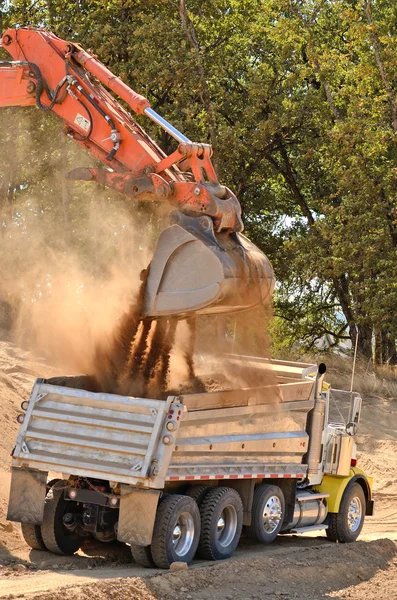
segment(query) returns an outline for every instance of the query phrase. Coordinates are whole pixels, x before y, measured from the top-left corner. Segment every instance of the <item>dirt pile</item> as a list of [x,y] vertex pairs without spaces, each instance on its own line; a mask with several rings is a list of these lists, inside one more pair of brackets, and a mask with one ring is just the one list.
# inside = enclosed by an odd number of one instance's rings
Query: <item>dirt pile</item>
[[[43,600],[62,600],[66,596],[71,600],[103,600],[124,598],[128,600],[261,600],[265,598],[293,600],[319,600],[323,598],[351,598],[357,600],[380,599],[393,600],[397,597],[394,585],[397,550],[395,544],[387,539],[368,542],[358,542],[352,545],[333,545],[318,538],[310,540],[295,539],[296,544],[284,543],[270,549],[247,549],[233,560],[206,566],[202,563],[179,573],[165,572],[157,573],[142,569],[139,577],[135,568],[115,570],[113,578],[110,570],[79,571],[69,575],[66,571],[58,573],[58,586],[55,582],[54,572],[32,575],[8,576],[8,588],[14,599],[23,596]],[[0,577],[0,597],[6,599],[3,582]],[[53,584],[52,589],[44,582],[47,577],[48,584]]]

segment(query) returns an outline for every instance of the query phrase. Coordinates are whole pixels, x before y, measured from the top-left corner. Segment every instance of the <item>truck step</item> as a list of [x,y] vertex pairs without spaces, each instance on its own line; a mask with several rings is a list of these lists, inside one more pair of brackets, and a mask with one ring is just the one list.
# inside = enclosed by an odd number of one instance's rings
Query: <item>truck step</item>
[[320,524],[318,525],[313,525],[305,527],[299,528],[295,528],[288,531],[285,533],[299,533],[297,534],[304,533],[314,531],[320,531],[328,529],[328,525],[324,524]]
[[313,493],[307,493],[301,494],[298,493],[295,499],[299,502],[303,502],[311,500],[315,500],[320,499],[327,498],[331,495],[327,493],[317,493],[311,494]]

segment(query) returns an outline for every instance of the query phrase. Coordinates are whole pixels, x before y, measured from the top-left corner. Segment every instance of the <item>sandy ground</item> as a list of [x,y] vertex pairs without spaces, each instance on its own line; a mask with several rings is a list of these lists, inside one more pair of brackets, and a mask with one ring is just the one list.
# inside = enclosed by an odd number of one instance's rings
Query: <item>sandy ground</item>
[[0,598],[32,598],[46,600],[117,600],[122,598],[128,600],[199,600],[241,600],[269,598],[303,599],[312,600],[324,598],[349,598],[353,600],[397,600],[397,402],[376,396],[365,397],[358,437],[359,448],[358,465],[375,477],[376,516],[367,519],[359,541],[349,545],[329,543],[323,535],[281,536],[270,546],[255,545],[243,538],[234,557],[228,561],[217,563],[195,561],[188,570],[175,573],[143,569],[132,563],[129,549],[120,543],[110,545],[88,542],[74,557],[61,557],[29,549],[23,541],[18,524],[7,522],[5,517],[8,497],[10,456],[18,427],[16,419],[21,401],[28,396],[35,377],[48,377],[57,373],[43,362],[7,341],[0,341],[0,388],[2,427],[0,442]]

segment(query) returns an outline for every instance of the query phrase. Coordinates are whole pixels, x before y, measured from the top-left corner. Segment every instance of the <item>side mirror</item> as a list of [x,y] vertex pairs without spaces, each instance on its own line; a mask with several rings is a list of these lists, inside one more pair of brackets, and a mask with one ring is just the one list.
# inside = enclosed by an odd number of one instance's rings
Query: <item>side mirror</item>
[[357,431],[357,426],[356,424],[352,422],[348,422],[346,425],[345,429],[347,434],[350,436],[355,436]]
[[362,398],[357,394],[352,396],[349,413],[348,422],[346,426],[346,434],[354,436],[357,430],[357,426],[360,420],[361,409],[362,403]]

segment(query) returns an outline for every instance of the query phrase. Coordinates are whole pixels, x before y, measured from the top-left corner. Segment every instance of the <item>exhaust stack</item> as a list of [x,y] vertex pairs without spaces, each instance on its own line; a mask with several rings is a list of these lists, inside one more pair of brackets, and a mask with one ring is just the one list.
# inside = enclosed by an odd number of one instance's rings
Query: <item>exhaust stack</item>
[[311,414],[311,419],[309,435],[309,447],[307,460],[308,462],[308,476],[318,474],[319,463],[321,459],[320,455],[324,425],[326,404],[326,400],[322,396],[322,387],[327,365],[320,363],[317,374],[314,387],[314,396],[315,402],[314,407],[309,415]]

